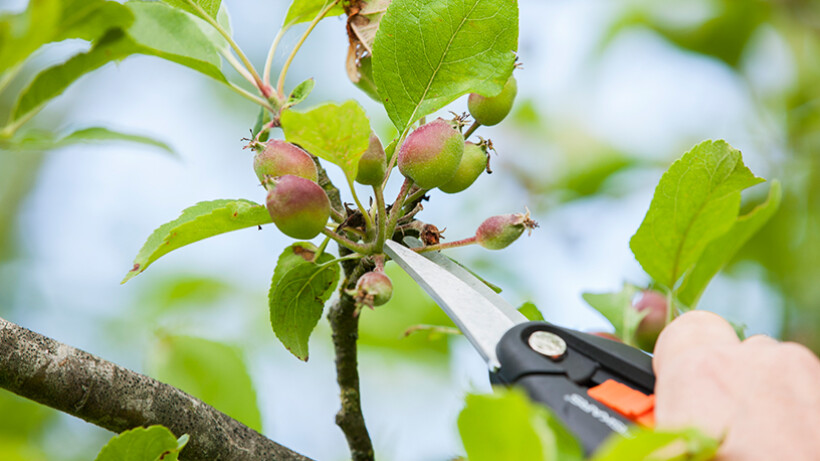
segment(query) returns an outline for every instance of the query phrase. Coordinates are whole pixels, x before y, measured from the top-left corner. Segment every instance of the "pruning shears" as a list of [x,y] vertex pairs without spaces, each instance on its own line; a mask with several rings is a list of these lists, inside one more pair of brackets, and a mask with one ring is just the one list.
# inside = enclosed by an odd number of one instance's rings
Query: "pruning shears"
[[[634,424],[650,427],[654,425],[654,377],[650,356],[639,350],[619,342],[564,328],[542,321],[530,321],[478,278],[458,264],[439,252],[418,253],[394,241],[387,241],[384,252],[413,278],[441,307],[488,364],[491,383],[523,388],[532,400],[549,408],[579,440],[585,452],[589,455],[614,432],[628,438]],[[407,237],[404,241],[412,246],[421,245],[419,241]]]

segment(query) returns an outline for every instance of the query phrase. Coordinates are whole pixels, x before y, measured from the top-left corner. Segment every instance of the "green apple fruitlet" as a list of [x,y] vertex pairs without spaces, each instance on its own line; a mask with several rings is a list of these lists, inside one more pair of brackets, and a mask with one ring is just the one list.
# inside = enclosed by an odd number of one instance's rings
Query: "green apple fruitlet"
[[318,178],[317,168],[313,160],[305,151],[293,144],[282,140],[274,139],[267,142],[263,150],[255,154],[253,166],[256,174],[260,181],[264,184],[267,178],[288,175],[295,175],[316,182]]
[[468,99],[468,107],[471,115],[479,124],[487,126],[492,126],[501,122],[509,113],[512,107],[517,91],[517,83],[514,77],[510,76],[499,95],[492,97],[485,97],[475,93],[471,93]]
[[518,213],[516,214],[510,214],[494,216],[486,219],[478,228],[475,235],[477,243],[483,247],[488,249],[495,250],[502,249],[508,246],[520,237],[525,230],[530,230],[537,227],[537,223],[529,217],[529,213],[525,214]]
[[661,331],[666,325],[668,313],[668,305],[666,296],[654,290],[645,290],[635,303],[634,307],[638,312],[647,312],[636,329],[636,343],[643,349],[651,352],[654,349],[655,343]]
[[297,239],[311,239],[320,233],[325,226],[330,216],[330,202],[324,190],[314,182],[298,176],[286,175],[270,180],[271,187],[267,195],[266,206],[276,227],[287,236]]
[[452,179],[438,188],[444,192],[452,194],[460,192],[466,189],[476,181],[476,180],[487,167],[487,153],[483,147],[468,141],[464,146],[464,151],[456,173]]
[[448,182],[456,173],[464,151],[464,140],[462,135],[445,120],[439,118],[418,128],[410,134],[400,148],[398,155],[398,167],[403,175],[411,179],[420,187],[426,189],[432,189]]
[[384,149],[377,135],[371,132],[368,148],[359,160],[356,181],[361,184],[374,186],[382,183],[386,172],[387,165],[387,161]]
[[355,298],[357,302],[371,307],[383,305],[389,301],[392,296],[393,287],[390,278],[382,272],[373,271],[365,274],[359,278],[356,287],[356,293]]

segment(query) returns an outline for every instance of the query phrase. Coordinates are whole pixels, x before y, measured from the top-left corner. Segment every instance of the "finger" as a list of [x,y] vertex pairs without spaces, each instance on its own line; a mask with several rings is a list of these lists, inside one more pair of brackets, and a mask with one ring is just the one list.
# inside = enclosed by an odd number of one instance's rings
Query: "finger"
[[668,362],[685,355],[687,351],[703,347],[718,347],[738,344],[739,340],[732,326],[718,315],[705,311],[692,311],[682,315],[669,324],[661,333],[657,341],[654,352],[653,365],[656,374],[660,374],[662,369]]
[[769,336],[761,334],[757,334],[749,337],[742,342],[742,345],[746,348],[772,348],[780,344],[777,340]]

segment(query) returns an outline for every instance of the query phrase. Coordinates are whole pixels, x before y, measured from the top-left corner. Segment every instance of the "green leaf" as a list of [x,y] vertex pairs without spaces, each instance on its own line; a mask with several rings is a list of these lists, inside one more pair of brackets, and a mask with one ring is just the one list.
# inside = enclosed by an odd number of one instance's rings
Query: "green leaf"
[[469,394],[466,398],[466,405],[458,417],[458,427],[469,461],[495,461],[503,459],[522,461],[581,461],[582,453],[577,441],[543,407],[532,404],[524,393],[515,389],[496,388],[494,394],[484,395]]
[[181,64],[203,73],[223,83],[228,82],[220,70],[221,60],[214,45],[202,32],[190,16],[160,3],[152,2],[130,2],[126,6],[134,16],[134,22],[130,27],[127,35],[120,29],[111,30],[94,44],[88,52],[76,55],[63,63],[42,71],[21,94],[14,108],[10,122],[17,121],[38,110],[50,100],[59,95],[75,81],[84,75],[103,66],[109,62],[121,60],[130,55],[138,53],[155,56]]
[[304,361],[308,361],[308,340],[321,316],[325,302],[329,299],[339,279],[340,272],[338,263],[327,263],[334,258],[326,252],[314,263],[315,247],[305,243],[297,243],[285,249],[280,256],[272,280],[269,296],[270,320],[274,332],[286,348],[298,358]]
[[543,321],[545,320],[542,314],[535,304],[531,302],[526,302],[518,308],[519,312],[525,316],[528,320],[533,321]]
[[201,17],[209,16],[210,17],[216,19],[221,5],[221,0],[161,0],[164,2],[172,6]]
[[174,250],[194,242],[223,233],[269,223],[271,219],[265,206],[243,199],[237,200],[218,200],[198,203],[184,210],[180,217],[157,228],[149,237],[135,259],[133,268],[127,274],[121,283],[124,283],[145,270],[148,266],[162,256]]
[[745,215],[739,217],[729,231],[709,244],[704,251],[701,257],[690,271],[685,276],[680,286],[676,291],[677,299],[690,308],[694,308],[709,282],[722,267],[726,265],[737,252],[775,213],[779,207],[782,196],[781,187],[779,181],[772,181],[767,200]]
[[[323,9],[333,1],[331,0],[294,0],[287,12],[283,27],[289,27],[295,24],[312,21]],[[344,10],[341,2],[337,2],[324,16],[329,17],[344,14]]]
[[306,99],[313,89],[315,84],[314,80],[315,79],[311,78],[304,81],[295,87],[289,96],[287,102],[288,107],[299,104]]
[[188,436],[184,435],[177,439],[170,430],[162,426],[156,425],[145,428],[141,427],[126,431],[112,438],[102,449],[94,461],[176,461],[180,452],[188,442]]
[[635,334],[638,326],[645,315],[647,315],[648,311],[640,312],[633,307],[633,300],[641,288],[631,284],[624,283],[622,291],[613,293],[585,293],[581,296],[588,304],[597,310],[608,319],[615,329],[615,334],[626,343],[631,345],[635,345]]
[[391,120],[400,132],[417,120],[443,107],[463,94],[474,92],[487,96],[498,95],[512,73],[518,37],[518,8],[516,0],[394,0],[382,18],[373,47],[373,74],[380,97]]
[[134,24],[128,29],[128,34],[135,43],[133,52],[159,57],[185,66],[200,72],[223,83],[228,83],[221,71],[221,60],[218,50],[218,45],[200,28],[198,19],[158,2],[147,2],[133,1],[126,4],[135,16]]
[[162,149],[171,154],[175,154],[172,148],[165,143],[145,136],[114,131],[103,127],[91,127],[75,131],[56,140],[54,134],[46,131],[32,131],[7,142],[0,140],[0,147],[12,150],[33,150],[40,151],[57,149],[77,144],[111,141],[123,141],[144,144]]
[[259,134],[265,126],[270,123],[271,119],[270,111],[263,107],[260,107],[260,110],[252,130],[252,139],[257,139],[261,142],[266,142],[269,137],[270,130],[266,131],[260,135]]
[[740,191],[765,180],[754,176],[742,161],[741,153],[723,141],[705,141],[695,147],[672,165],[662,177],[657,187],[649,209],[640,227],[630,241],[630,246],[637,260],[648,274],[657,282],[672,289],[680,277],[694,265],[709,243],[729,230],[736,220],[741,200]]
[[298,144],[309,152],[342,168],[348,180],[352,182],[357,174],[359,160],[367,148],[371,131],[369,121],[362,107],[356,102],[351,100],[340,105],[328,103],[306,112],[284,111],[281,116],[281,122],[287,141]]
[[117,2],[97,0],[32,0],[24,12],[16,15],[0,16],[0,74],[23,61],[44,44],[72,38],[77,38],[93,41],[101,37],[110,29],[125,28],[133,21],[133,17],[125,7]]
[[76,55],[64,63],[52,67],[41,72],[21,94],[13,110],[10,122],[18,120],[32,112],[38,110],[51,99],[59,95],[76,80],[87,73],[97,69],[109,62],[122,59],[131,53],[131,43],[122,30],[116,29],[110,31],[102,38],[87,52]]
[[592,461],[620,461],[624,460],[639,461],[677,461],[681,460],[694,461],[706,461],[713,458],[719,446],[717,441],[702,434],[696,430],[692,429],[675,432],[658,432],[636,429],[632,438],[625,438],[614,434],[601,446],[593,457]]
[[150,356],[147,369],[152,377],[176,387],[221,411],[257,431],[262,432],[262,422],[256,395],[247,366],[239,350],[228,345],[200,338],[183,336],[166,336],[161,339]]

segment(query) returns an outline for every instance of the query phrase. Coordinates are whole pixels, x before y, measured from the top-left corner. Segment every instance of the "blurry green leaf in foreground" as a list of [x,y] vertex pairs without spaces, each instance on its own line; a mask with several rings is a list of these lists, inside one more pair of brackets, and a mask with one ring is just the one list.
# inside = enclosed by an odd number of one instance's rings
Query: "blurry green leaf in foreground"
[[314,261],[316,248],[312,244],[299,242],[285,249],[279,258],[274,273],[269,293],[270,319],[273,331],[287,349],[298,358],[304,361],[308,361],[308,340],[313,330],[321,317],[325,303],[330,297],[340,277],[340,267],[338,263],[328,263],[334,258],[331,254],[323,253],[318,261]]
[[384,267],[393,284],[393,295],[388,303],[373,310],[361,311],[360,318],[359,343],[366,347],[374,347],[407,353],[408,358],[420,359],[422,351],[430,351],[436,353],[446,353],[448,349],[447,336],[440,334],[415,334],[405,337],[404,333],[411,327],[422,324],[427,325],[454,326],[450,319],[418,284],[398,266],[391,262]]
[[29,442],[28,437],[10,437],[0,433],[0,458],[4,461],[47,461],[48,459],[45,453],[40,450],[34,443]]
[[683,461],[707,461],[713,458],[719,446],[718,442],[693,429],[676,432],[656,432],[648,430],[637,430],[632,438],[624,438],[614,434],[597,450],[591,461]]
[[265,206],[246,200],[218,200],[198,203],[184,210],[180,217],[157,228],[149,237],[135,258],[133,267],[127,274],[121,283],[126,282],[143,271],[152,263],[169,252],[189,244],[209,237],[236,230],[252,227],[271,222],[271,218]]
[[299,112],[291,110],[284,111],[281,116],[281,122],[287,141],[298,144],[310,153],[341,167],[350,182],[357,176],[359,160],[368,147],[371,130],[369,121],[362,107],[356,102],[351,100],[339,105],[330,103],[324,104],[306,112]]
[[33,0],[28,3],[26,10],[18,14],[0,14],[0,74],[19,64],[44,44],[74,38],[93,41],[103,36],[106,31],[116,28],[127,27],[133,20],[131,13],[122,5],[113,1],[91,0]]
[[247,367],[239,351],[235,348],[222,343],[199,338],[183,336],[167,336],[159,339],[157,346],[149,357],[148,366],[149,374],[160,381],[177,387],[254,429],[260,432],[262,425],[255,392]]
[[177,439],[169,429],[156,425],[145,428],[141,427],[126,431],[112,438],[102,449],[94,461],[177,461],[180,452],[188,442],[188,435],[184,435]]
[[103,142],[120,141],[138,143],[156,147],[174,155],[173,149],[165,143],[146,136],[115,131],[102,127],[91,127],[78,130],[59,138],[55,138],[54,134],[46,131],[33,131],[8,141],[0,140],[0,146],[12,150],[52,150],[77,144]]
[[733,148],[724,141],[706,141],[698,145],[672,164],[660,179],[648,211],[641,225],[630,241],[630,246],[636,258],[646,272],[657,282],[670,289],[674,287],[679,278],[694,266],[709,243],[728,232],[736,221],[739,211],[742,190],[764,181],[753,174],[743,163],[740,151]]
[[680,286],[676,291],[678,299],[689,308],[694,308],[701,295],[710,281],[722,267],[726,265],[737,252],[762,226],[768,222],[778,209],[782,195],[780,183],[776,181],[772,181],[767,200],[745,215],[740,216],[728,232],[709,244],[704,251],[702,256],[684,278]]
[[134,21],[127,30],[111,29],[86,52],[74,56],[67,61],[44,70],[23,90],[16,103],[10,122],[26,119],[53,98],[59,95],[80,77],[110,62],[121,60],[133,54],[143,54],[155,56],[181,64],[205,74],[221,82],[228,82],[220,71],[221,61],[216,48],[189,15],[158,2],[130,2],[125,5],[134,17]]
[[640,288],[634,285],[625,282],[620,292],[606,293],[583,293],[583,298],[587,303],[598,311],[608,319],[615,329],[615,335],[622,339],[626,344],[635,345],[635,334],[638,326],[645,315],[647,315],[647,311],[641,312],[637,311],[633,306],[633,301],[636,295],[640,292]]
[[215,306],[224,301],[224,297],[233,292],[233,286],[221,278],[197,275],[181,274],[172,274],[145,286],[141,292],[139,301],[142,306],[140,310],[152,318],[158,313],[184,307],[190,307],[200,310],[207,306]]
[[496,388],[493,394],[481,395],[469,394],[466,398],[466,405],[458,417],[458,427],[469,461],[492,461],[505,460],[528,461],[579,461],[583,459],[580,446],[570,433],[542,406],[532,403],[522,391],[516,389]]
[[533,321],[543,321],[545,320],[542,314],[535,304],[531,302],[526,302],[518,308],[519,312],[525,316],[528,320]]
[[211,18],[216,18],[220,8],[221,0],[161,0],[166,3],[180,9],[184,10],[197,16],[203,17],[203,14]]
[[[285,18],[283,27],[288,27],[295,24],[312,21],[321,11],[333,2],[333,0],[293,0]],[[337,16],[344,13],[344,8],[339,1],[325,14],[325,17]]]

